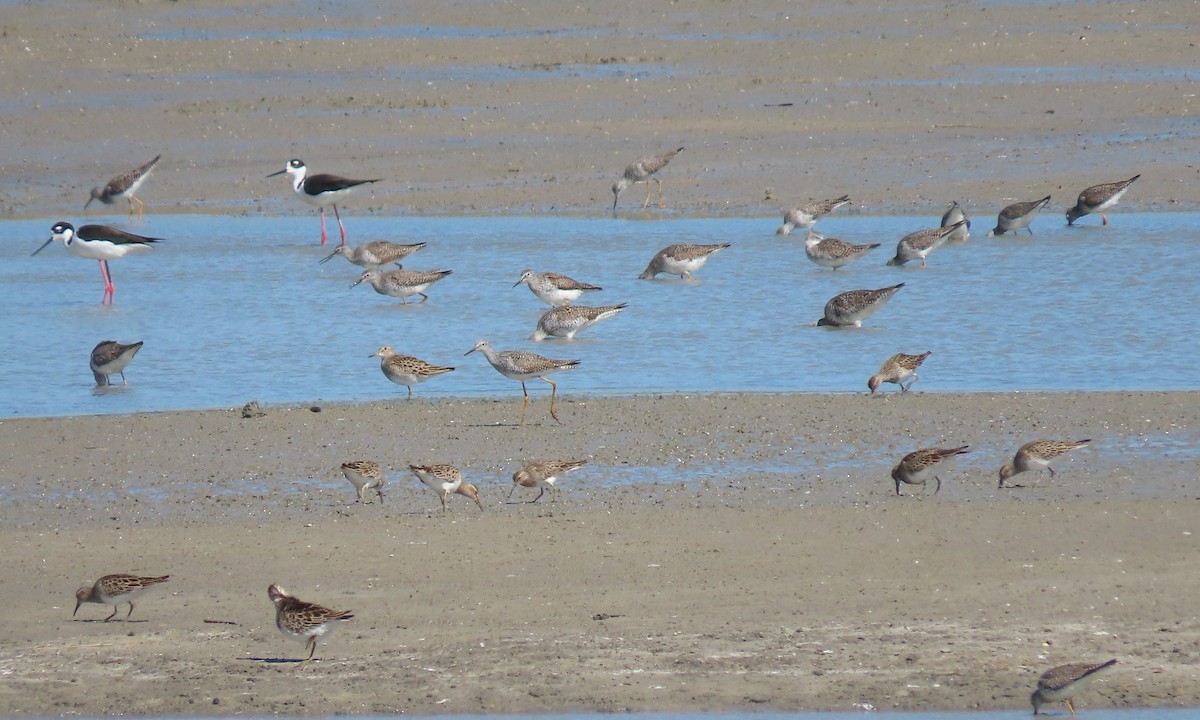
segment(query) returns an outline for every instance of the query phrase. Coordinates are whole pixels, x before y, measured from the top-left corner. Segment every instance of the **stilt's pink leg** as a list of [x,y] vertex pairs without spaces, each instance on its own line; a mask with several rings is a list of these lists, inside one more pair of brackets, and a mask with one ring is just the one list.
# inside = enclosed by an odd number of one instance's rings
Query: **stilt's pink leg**
[[340,219],[340,215],[336,204],[333,204],[333,207],[335,214],[341,233],[341,245],[346,245],[346,232],[342,223]]
[[325,219],[325,212],[323,207],[320,208],[321,230],[321,246],[324,247],[327,239]]
[[112,282],[110,271],[106,260],[99,261],[105,288],[102,300],[102,304],[108,303],[111,304],[114,298],[115,292],[115,287]]

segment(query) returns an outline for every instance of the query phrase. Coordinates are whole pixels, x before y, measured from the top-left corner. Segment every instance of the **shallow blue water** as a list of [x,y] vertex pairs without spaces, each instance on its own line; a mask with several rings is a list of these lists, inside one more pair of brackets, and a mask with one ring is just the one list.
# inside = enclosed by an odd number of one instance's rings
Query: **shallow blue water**
[[[1200,217],[1186,213],[1118,213],[1107,228],[1091,217],[1068,229],[1059,212],[1047,212],[1033,222],[1036,236],[985,237],[990,218],[977,217],[972,241],[933,252],[928,267],[885,268],[900,235],[936,224],[936,218],[832,216],[820,223],[826,235],[884,246],[842,271],[819,268],[804,258],[802,236],[776,237],[777,218],[387,217],[348,216],[349,241],[429,242],[407,265],[414,269],[451,268],[455,273],[429,290],[429,303],[405,306],[362,285],[350,289],[360,270],[339,257],[321,266],[317,216],[300,211],[295,216],[150,215],[133,231],[168,239],[154,251],[112,262],[117,304],[102,307],[98,263],[72,256],[57,244],[30,258],[56,219],[4,221],[0,277],[8,291],[0,332],[9,341],[0,360],[0,416],[39,416],[238,406],[251,399],[277,404],[371,400],[403,396],[405,389],[387,382],[370,354],[383,345],[459,370],[416,387],[417,397],[515,397],[521,387],[497,374],[479,354],[462,357],[480,337],[502,349],[523,348],[552,357],[582,359],[579,369],[555,376],[564,395],[736,391],[767,392],[863,392],[867,378],[891,353],[933,350],[916,387],[925,391],[1192,389],[1197,386],[1194,362],[1200,328],[1195,268],[1200,267]],[[585,299],[588,304],[629,303],[627,311],[581,334],[574,342],[526,340],[545,308],[524,286],[511,287],[524,267],[558,271],[605,287]],[[811,328],[829,298],[844,290],[881,287],[906,282],[892,302],[859,329]],[[673,242],[730,243],[689,281],[636,279],[654,252]],[[91,348],[103,338],[147,343],[127,372],[131,385],[97,391],[86,362]],[[124,217],[92,216],[91,221],[118,224]],[[543,395],[550,388],[534,379],[529,391]]]

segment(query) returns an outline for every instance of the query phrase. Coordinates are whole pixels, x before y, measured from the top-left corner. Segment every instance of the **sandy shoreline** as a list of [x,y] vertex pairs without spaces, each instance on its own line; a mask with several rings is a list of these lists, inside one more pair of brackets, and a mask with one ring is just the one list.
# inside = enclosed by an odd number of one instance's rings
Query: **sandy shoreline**
[[[1193,65],[1195,6],[1183,0],[1145,5],[1090,3],[1085,12],[1033,3],[951,7],[904,4],[868,13],[840,3],[806,3],[803,8],[753,0],[731,13],[726,3],[702,2],[664,12],[629,1],[596,10],[542,0],[528,3],[356,3],[333,18],[287,2],[258,2],[256,17],[246,17],[237,3],[209,4],[202,12],[174,3],[117,3],[63,12],[59,4],[19,4],[6,13],[0,63],[10,81],[0,211],[13,216],[78,216],[90,188],[163,152],[164,161],[142,193],[150,212],[308,213],[281,178],[264,178],[298,155],[315,171],[386,179],[344,203],[348,220],[359,214],[601,214],[611,206],[610,184],[633,159],[682,145],[688,148],[663,175],[669,213],[771,215],[794,203],[849,193],[856,201],[848,212],[939,215],[955,199],[984,224],[1009,202],[1054,195],[1042,221],[1057,223],[1083,187],[1143,174],[1119,206],[1125,210],[1196,209],[1193,118],[1198,102],[1185,78]],[[622,199],[624,214],[638,217],[639,188]]]
[[[562,425],[551,425],[536,401],[526,428],[512,426],[518,404],[508,401],[405,402],[270,410],[264,418],[243,419],[237,410],[0,422],[3,535],[3,610],[10,635],[1,656],[0,714],[178,714],[531,712],[548,710],[835,709],[1023,708],[1038,673],[1056,663],[1112,656],[1120,668],[1087,692],[1082,707],[1198,705],[1196,613],[1194,451],[1164,449],[1168,439],[1195,448],[1197,393],[911,395],[903,397],[747,395],[564,400]],[[317,662],[301,673],[288,660],[304,653],[277,633],[265,587],[275,581],[306,599],[353,610],[357,617],[319,646]],[[129,626],[70,620],[74,587],[100,573],[171,573],[168,586],[141,599]],[[950,441],[972,443],[975,452],[949,473],[938,496],[895,498],[887,471],[907,449]],[[1089,448],[1027,488],[999,491],[994,472],[1019,439],[1031,436],[1096,438]],[[593,464],[564,479],[558,503],[504,504],[511,472],[527,458],[586,457]],[[408,462],[455,462],[481,488],[486,510],[454,497],[446,517],[434,512],[437,500],[402,469]],[[353,458],[375,458],[390,469],[386,504],[357,506],[336,465]],[[95,621],[110,611],[87,604],[79,617]]]
[[[931,395],[878,398],[857,394],[559,398],[563,425],[551,424],[539,395],[526,428],[516,428],[517,398],[283,408],[246,420],[235,410],[0,421],[0,537],[2,541],[0,715],[254,715],[748,709],[1025,709],[1038,674],[1059,663],[1116,657],[1122,664],[1078,700],[1081,708],[1200,704],[1196,494],[1197,392]],[[264,177],[299,156],[317,171],[386,179],[344,204],[348,226],[356,215],[607,214],[612,180],[636,157],[683,145],[688,149],[662,174],[668,209],[640,212],[640,187],[622,198],[622,217],[772,215],[794,202],[852,194],[852,213],[940,214],[950,200],[959,200],[983,226],[1007,203],[1054,194],[1041,223],[1056,223],[1084,186],[1143,175],[1116,210],[1195,210],[1195,3],[1179,0],[1149,4],[897,4],[868,12],[852,3],[698,2],[685,4],[517,2],[351,3],[334,19],[315,5],[268,0],[247,18],[244,3],[18,3],[5,6],[0,55],[6,86],[0,214],[123,223],[124,208],[82,214],[88,190],[162,152],[165,159],[142,193],[148,213],[309,214],[282,179]],[[275,581],[305,599],[354,611],[357,617],[319,646],[316,662],[302,672],[288,660],[304,653],[277,633],[265,588]],[[77,585],[110,571],[173,576],[138,602],[131,624],[95,622],[109,611],[89,604],[71,621]],[[1011,491],[996,488],[996,469],[1021,442],[1038,437],[1094,439],[1048,479]],[[895,497],[888,470],[908,450],[951,443],[972,445],[936,497]],[[585,457],[591,465],[564,479],[559,503],[505,504],[509,475],[527,459]],[[453,462],[482,489],[486,511],[456,497],[447,516],[404,469],[409,462]],[[389,469],[387,504],[358,506],[336,467],[347,459],[377,459]]]

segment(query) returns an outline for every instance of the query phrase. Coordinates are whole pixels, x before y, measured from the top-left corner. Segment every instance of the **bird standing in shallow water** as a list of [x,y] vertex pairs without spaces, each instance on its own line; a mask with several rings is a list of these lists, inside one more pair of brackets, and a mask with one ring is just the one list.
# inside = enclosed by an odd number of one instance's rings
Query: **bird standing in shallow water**
[[661,179],[653,176],[671,161],[678,153],[684,151],[683,147],[654,156],[644,157],[626,167],[622,178],[615,182],[611,188],[614,195],[613,211],[615,215],[620,194],[631,184],[647,183],[647,194],[642,207],[644,209],[649,205],[651,194],[650,179],[657,183],[660,209],[664,207]]
[[304,642],[309,649],[309,656],[299,664],[303,668],[312,660],[318,639],[331,633],[336,622],[345,621],[355,617],[351,612],[335,610],[301,600],[291,595],[279,585],[273,584],[268,588],[268,594],[276,609],[276,626],[284,636]]
[[871,250],[879,247],[881,243],[861,244],[852,244],[836,238],[827,238],[814,229],[810,228],[805,241],[805,253],[809,260],[818,265],[836,270],[858,259]]
[[722,244],[674,244],[660,250],[651,260],[639,279],[652,280],[660,273],[679,276],[683,279],[691,279],[691,273],[699,270],[713,254],[730,247],[728,243]]
[[116,373],[120,373],[124,385],[128,385],[123,372],[143,345],[142,340],[132,344],[124,344],[110,340],[105,340],[97,344],[91,352],[89,363],[97,385],[102,387],[110,385],[109,375]]
[[401,298],[403,304],[407,304],[407,296],[420,295],[422,299],[417,304],[425,303],[429,298],[423,291],[453,272],[449,270],[417,271],[401,269],[387,271],[367,270],[350,287],[352,288],[364,282],[368,282],[378,294]]
[[818,326],[848,327],[846,326],[862,327],[862,322],[883,307],[906,283],[900,283],[894,286],[873,290],[863,289],[843,292],[828,301],[824,309],[824,315],[813,324]]
[[529,401],[525,380],[538,378],[552,386],[550,410],[551,416],[557,422],[561,422],[557,416],[555,404],[557,385],[543,375],[558,371],[571,369],[579,365],[580,360],[555,360],[531,353],[516,350],[502,351],[495,350],[487,339],[479,341],[467,354],[478,351],[484,355],[493,368],[509,379],[521,381],[524,398],[520,419],[520,425],[524,425],[525,416]]
[[1004,208],[998,215],[996,227],[988,234],[992,236],[999,236],[1007,232],[1016,232],[1022,229],[1027,229],[1030,235],[1033,235],[1032,230],[1029,226],[1036,215],[1047,206],[1052,196],[1048,195],[1039,200],[1014,203]]
[[380,240],[362,244],[354,248],[344,244],[339,245],[334,252],[318,262],[322,264],[337,256],[345,257],[349,262],[369,270],[380,270],[385,267],[394,264],[399,266],[402,260],[426,246],[425,242],[410,244],[398,244]]
[[134,203],[137,202],[137,212],[139,221],[143,219],[144,204],[136,195],[161,158],[161,153],[147,163],[129,172],[114,178],[107,183],[103,188],[98,187],[91,189],[91,196],[85,204],[84,211],[94,200],[99,200],[105,204],[113,204],[115,200],[122,198],[127,199],[129,206],[128,219],[132,220],[135,209]]
[[851,199],[847,194],[839,198],[826,200],[795,208],[789,209],[784,213],[784,223],[777,229],[776,234],[787,235],[798,226],[810,231],[819,219],[836,209],[849,203]]
[[952,235],[965,225],[966,219],[957,223],[947,226],[916,231],[903,236],[898,242],[895,256],[887,261],[886,266],[902,266],[906,263],[915,260],[920,260],[922,267],[926,267],[926,257],[931,253],[946,243]]
[[553,272],[536,272],[531,269],[524,269],[520,275],[518,280],[512,287],[525,283],[534,295],[547,304],[553,306],[569,305],[576,300],[585,292],[603,290],[598,286],[575,280],[567,276]]
[[341,220],[337,204],[359,186],[380,181],[382,179],[352,179],[330,174],[319,174],[309,175],[307,167],[304,162],[298,159],[293,159],[287,163],[283,170],[269,174],[268,178],[286,173],[291,176],[294,192],[305,202],[319,207],[321,223],[321,246],[325,246],[327,239],[325,220],[325,207],[332,206],[341,232],[341,244],[346,245],[346,232]]
[[1038,680],[1037,688],[1030,697],[1034,715],[1038,715],[1042,704],[1061,701],[1066,703],[1072,716],[1076,715],[1076,710],[1073,704],[1073,697],[1096,678],[1100,672],[1117,664],[1116,658],[1102,663],[1082,663],[1062,665],[1046,671]]
[[1078,197],[1076,205],[1066,211],[1066,218],[1069,226],[1082,217],[1097,211],[1101,214],[1103,225],[1108,225],[1108,220],[1103,211],[1115,205],[1123,195],[1136,180],[1140,178],[1140,173],[1127,180],[1093,186],[1082,191]]
[[108,264],[109,260],[123,257],[130,252],[151,249],[153,243],[163,242],[162,238],[151,238],[133,234],[106,225],[84,225],[77,229],[68,222],[58,222],[51,228],[51,237],[31,254],[37,254],[55,240],[61,240],[68,251],[77,256],[99,261],[105,288],[101,304],[114,302],[115,290]]

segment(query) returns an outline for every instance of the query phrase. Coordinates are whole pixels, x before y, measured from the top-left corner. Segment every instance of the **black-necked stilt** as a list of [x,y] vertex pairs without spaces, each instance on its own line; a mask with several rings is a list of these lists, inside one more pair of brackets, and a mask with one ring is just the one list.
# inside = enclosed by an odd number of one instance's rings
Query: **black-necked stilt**
[[320,208],[322,231],[320,245],[324,246],[327,238],[325,224],[325,206],[332,206],[341,232],[341,245],[346,244],[346,232],[340,218],[337,203],[345,197],[355,188],[361,185],[378,182],[382,179],[351,179],[329,174],[319,174],[309,175],[307,167],[304,162],[298,159],[292,159],[286,165],[284,169],[266,176],[272,177],[286,173],[292,178],[294,192],[307,202]]
[[58,222],[52,228],[50,238],[31,255],[35,255],[55,240],[62,240],[66,248],[74,255],[99,261],[105,286],[102,304],[112,302],[115,291],[108,265],[108,260],[120,258],[132,251],[152,248],[152,243],[161,242],[162,238],[153,238],[141,236],[103,225],[84,225],[77,229],[67,222]]
[[127,384],[123,371],[142,347],[144,342],[140,341],[130,344],[125,344],[111,340],[105,340],[96,345],[91,353],[89,365],[94,374],[96,384],[101,387],[111,385],[109,377],[112,374],[121,374],[123,384]]
[[113,204],[116,199],[126,199],[129,204],[129,219],[132,219],[136,201],[139,220],[143,217],[144,203],[135,195],[161,159],[161,154],[150,161],[136,169],[112,179],[102,188],[98,187],[91,189],[91,196],[84,207],[85,211],[93,200],[99,200],[105,204]]

